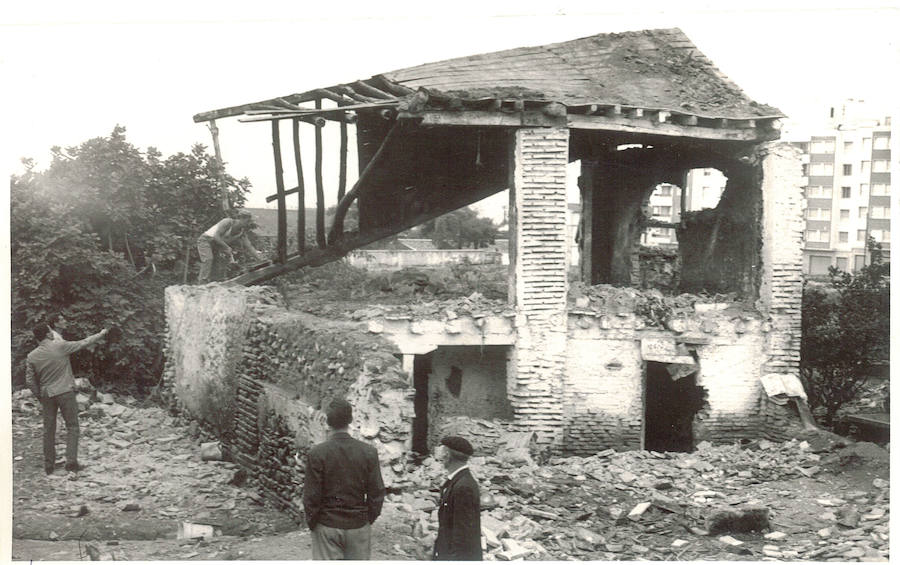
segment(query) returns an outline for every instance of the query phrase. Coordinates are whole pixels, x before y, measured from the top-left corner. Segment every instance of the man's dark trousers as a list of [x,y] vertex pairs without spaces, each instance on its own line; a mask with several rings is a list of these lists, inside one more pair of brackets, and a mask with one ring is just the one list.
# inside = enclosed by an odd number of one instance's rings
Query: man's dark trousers
[[41,398],[43,417],[43,438],[44,468],[46,473],[52,473],[55,467],[56,453],[55,439],[56,433],[57,411],[61,412],[66,425],[66,468],[72,470],[77,469],[77,463],[78,444],[80,431],[78,419],[78,409],[75,391],[69,392],[46,398]]

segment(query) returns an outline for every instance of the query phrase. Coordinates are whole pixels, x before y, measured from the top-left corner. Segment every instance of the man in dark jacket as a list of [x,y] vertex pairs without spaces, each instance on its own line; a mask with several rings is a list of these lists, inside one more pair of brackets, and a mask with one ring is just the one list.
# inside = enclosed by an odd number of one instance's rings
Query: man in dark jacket
[[448,478],[442,486],[438,514],[439,526],[432,559],[457,561],[466,560],[482,560],[479,488],[467,465],[469,457],[474,453],[470,443],[462,437],[448,436],[441,440],[441,459],[448,473]]
[[345,559],[354,560],[368,560],[371,552],[371,525],[381,513],[385,492],[377,452],[374,447],[352,438],[347,431],[352,419],[352,408],[346,400],[338,399],[331,402],[326,411],[326,420],[331,432],[327,441],[314,446],[308,453],[303,498],[305,517],[312,534],[313,560]]

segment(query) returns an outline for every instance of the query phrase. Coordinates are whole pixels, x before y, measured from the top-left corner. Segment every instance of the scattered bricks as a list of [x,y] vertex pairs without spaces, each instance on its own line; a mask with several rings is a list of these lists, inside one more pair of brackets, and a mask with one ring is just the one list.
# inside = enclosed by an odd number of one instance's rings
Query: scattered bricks
[[837,516],[837,523],[848,528],[856,528],[860,521],[861,516],[855,507],[850,506],[838,509]]
[[509,538],[505,538],[501,540],[503,551],[497,554],[498,559],[510,561],[523,558],[530,553],[527,549],[521,546],[516,540]]
[[816,502],[822,506],[831,507],[836,507],[846,503],[843,499],[835,498],[833,499],[817,499]]
[[832,534],[832,529],[830,528],[823,528],[819,530],[818,529],[817,534],[818,536],[824,539],[830,538]]
[[218,441],[201,443],[201,460],[206,461],[215,461],[222,460],[223,455],[221,445]]
[[122,511],[129,512],[136,511],[140,511],[141,509],[140,505],[136,503],[127,503],[122,507]]
[[872,483],[875,488],[883,489],[888,487],[890,482],[880,478],[875,478]]
[[676,548],[680,548],[690,543],[689,541],[681,539],[677,539],[672,542],[672,547]]
[[602,535],[582,527],[577,527],[574,531],[576,538],[592,545],[595,545],[601,543],[605,543],[605,539]]

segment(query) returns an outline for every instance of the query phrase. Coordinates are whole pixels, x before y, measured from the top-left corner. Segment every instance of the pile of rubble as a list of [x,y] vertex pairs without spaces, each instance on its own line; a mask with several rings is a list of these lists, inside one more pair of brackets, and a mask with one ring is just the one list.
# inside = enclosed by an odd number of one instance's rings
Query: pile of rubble
[[[799,493],[783,490],[785,480],[819,476],[824,466],[839,463],[843,454],[834,443],[817,445],[802,441],[777,443],[761,440],[742,446],[713,446],[703,442],[695,453],[618,452],[608,450],[589,457],[551,458],[547,464],[501,457],[475,457],[470,465],[482,488],[482,531],[487,560],[597,559],[602,560],[644,559],[659,560],[709,558],[721,552],[748,558],[823,559],[834,558],[881,560],[888,557],[889,492],[887,480],[875,479],[870,490],[810,499],[808,512],[815,512],[803,527],[797,527],[793,514]],[[435,539],[437,494],[445,473],[436,461],[429,459],[408,474],[405,492],[388,496],[388,504],[397,506],[397,516],[407,524],[410,537],[405,551],[411,556],[423,556]]]

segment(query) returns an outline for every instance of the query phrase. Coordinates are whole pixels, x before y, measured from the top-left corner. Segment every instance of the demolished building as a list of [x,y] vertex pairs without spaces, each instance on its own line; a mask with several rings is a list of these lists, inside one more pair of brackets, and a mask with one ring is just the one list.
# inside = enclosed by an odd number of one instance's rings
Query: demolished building
[[[509,305],[496,311],[448,312],[427,319],[387,315],[355,324],[331,322],[283,309],[265,288],[228,286],[170,287],[167,291],[167,379],[182,405],[205,419],[232,401],[227,438],[241,463],[257,469],[287,506],[303,469],[291,458],[325,433],[320,409],[331,396],[348,396],[357,406],[356,432],[377,445],[387,467],[402,474],[406,454],[427,451],[454,421],[482,422],[481,447],[490,449],[504,432],[525,432],[537,450],[585,455],[606,449],[689,450],[699,441],[729,442],[752,437],[785,438],[801,425],[795,408],[770,400],[759,380],[769,374],[796,378],[799,370],[802,211],[801,167],[797,150],[777,142],[779,110],[753,101],[732,83],[677,28],[612,34],[444,61],[376,75],[368,79],[196,115],[198,123],[230,117],[272,123],[280,227],[277,257],[232,281],[249,286],[301,267],[320,265],[365,245],[501,191],[509,189]],[[717,168],[729,179],[716,208],[684,213],[676,224],[678,252],[649,256],[639,245],[642,230],[655,225],[644,212],[651,193],[661,182],[679,186],[690,169]],[[317,218],[315,246],[305,246],[299,127],[313,127],[317,133]],[[321,174],[321,128],[340,126],[342,171],[335,220],[326,232]],[[567,266],[566,208],[567,164],[581,161],[580,265],[575,273]],[[285,188],[279,122],[291,121],[299,187]],[[355,187],[345,190],[348,124],[355,124],[360,175]],[[298,250],[288,253],[286,229],[287,197],[299,199]],[[356,231],[344,231],[345,212],[355,203],[360,221]],[[676,267],[661,286],[653,262]]]

